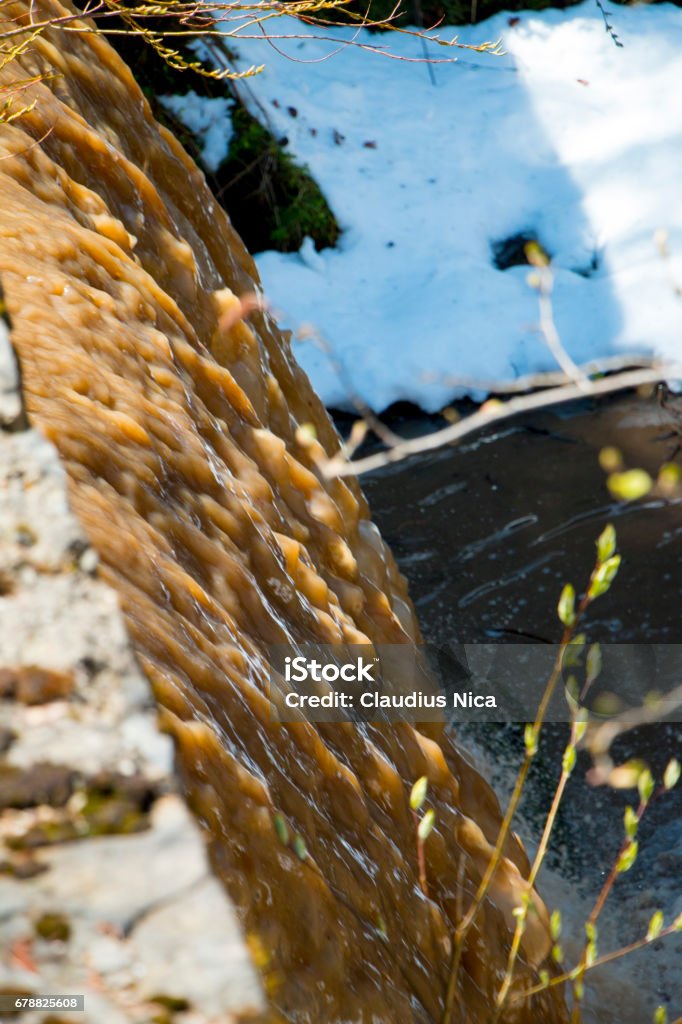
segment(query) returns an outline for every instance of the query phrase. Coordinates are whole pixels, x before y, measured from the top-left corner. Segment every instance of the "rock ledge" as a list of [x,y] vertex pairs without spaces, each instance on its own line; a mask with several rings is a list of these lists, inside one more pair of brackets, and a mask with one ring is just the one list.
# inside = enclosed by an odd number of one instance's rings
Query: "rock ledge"
[[210,1024],[263,1020],[265,1002],[229,898],[211,872],[201,832],[178,789],[171,740],[159,731],[153,695],[135,660],[113,590],[97,579],[97,557],[68,507],[67,481],[55,449],[27,424],[20,392],[20,377],[4,320],[0,320],[0,947],[0,994],[85,993],[85,1012],[34,1011],[0,1017],[29,1024]]

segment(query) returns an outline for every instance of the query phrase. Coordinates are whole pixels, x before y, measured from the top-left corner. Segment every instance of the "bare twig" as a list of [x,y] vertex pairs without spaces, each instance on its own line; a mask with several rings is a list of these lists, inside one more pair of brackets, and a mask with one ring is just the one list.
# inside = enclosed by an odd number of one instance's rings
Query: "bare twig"
[[[518,773],[514,788],[502,823],[499,830],[494,850],[470,907],[455,929],[453,949],[449,970],[442,1024],[451,1024],[455,1003],[456,991],[459,969],[466,939],[493,881],[501,860],[505,844],[525,786],[526,779],[537,749],[527,743],[524,760]],[[532,727],[535,737],[537,737],[544,721],[545,714],[561,674],[564,648],[570,639],[572,631],[566,630],[552,672],[548,681]]]
[[[544,388],[557,387],[567,383],[566,373],[559,371],[548,371],[524,375],[511,380],[492,378],[481,378],[457,375],[447,375],[440,377],[428,376],[428,383],[436,382],[451,388],[462,388],[473,391],[481,391],[491,395],[519,394]],[[590,378],[625,370],[651,368],[657,365],[659,361],[646,355],[627,354],[620,356],[608,356],[577,366],[583,377]]]
[[586,397],[595,397],[663,381],[682,379],[682,363],[652,363],[651,368],[624,372],[596,380],[589,380],[582,384],[571,383],[501,402],[487,402],[476,412],[462,420],[430,435],[404,440],[385,451],[350,462],[336,456],[321,467],[327,478],[364,474],[401,461],[413,455],[434,450],[454,442],[494,424],[527,412],[562,404]]
[[567,378],[573,381],[584,390],[588,386],[588,381],[584,372],[571,358],[564,347],[555,324],[551,296],[553,284],[553,277],[549,265],[538,265],[533,277],[537,279],[535,285],[538,295],[538,299],[540,311],[540,327],[545,343]]
[[604,22],[605,30],[610,36],[616,47],[623,48],[624,44],[623,44],[609,20],[609,12],[606,11],[600,0],[594,0],[601,13]]
[[[670,925],[654,937],[644,937],[629,944],[596,958],[582,969],[584,973],[619,959],[651,944],[666,938],[680,931],[679,917]],[[543,982],[516,994],[515,999],[526,999],[540,992],[576,979],[580,969],[576,967],[570,971],[564,972],[552,978],[547,982]]]
[[[323,34],[319,28],[330,24],[322,12],[344,8],[350,0],[294,0],[286,5],[272,0],[246,5],[235,2],[214,4],[204,0],[186,3],[181,0],[171,0],[167,4],[139,3],[127,6],[115,0],[97,0],[82,11],[35,20],[32,10],[28,24],[4,29],[0,35],[3,44],[30,32],[34,38],[49,28],[81,33],[98,32],[105,35],[121,35],[138,34],[166,58],[183,60],[180,55],[164,47],[164,41],[176,38],[221,36],[240,39],[267,39],[273,46],[275,40],[304,40],[328,41],[339,49],[353,47],[406,63],[453,63],[457,57],[409,57],[394,53],[384,45],[358,40],[356,31],[347,39]],[[445,40],[432,32],[400,28],[393,24],[398,7],[386,18],[378,21],[351,14],[358,28],[384,28],[423,40],[425,44],[452,49],[461,49],[498,56],[502,53],[499,40],[476,45],[462,43],[456,36]],[[315,28],[314,36],[295,31],[275,32],[269,28],[269,22],[282,17],[299,20]],[[151,19],[168,21],[169,28],[152,30],[144,24]],[[254,67],[245,72],[221,72],[222,77],[241,77],[256,73],[262,69]],[[124,20],[125,28],[110,27],[106,21],[118,17]],[[200,66],[185,62],[183,66],[198,70]],[[93,19],[94,25],[87,23],[84,19]]]

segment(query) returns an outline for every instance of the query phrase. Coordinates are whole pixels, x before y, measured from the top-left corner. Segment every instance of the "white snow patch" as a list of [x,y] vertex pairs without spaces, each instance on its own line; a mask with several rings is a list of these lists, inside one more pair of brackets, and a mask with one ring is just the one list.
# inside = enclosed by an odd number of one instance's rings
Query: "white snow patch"
[[216,171],[227,155],[233,132],[230,112],[233,102],[225,97],[207,98],[190,91],[184,95],[169,95],[160,97],[160,101],[196,136],[200,144],[203,162],[207,170]]
[[[670,279],[682,280],[682,205],[679,201],[679,168],[682,164],[682,105],[679,101],[682,41],[682,10],[669,5],[616,7],[610,15],[624,48],[616,49],[592,0],[569,10],[500,15],[480,25],[455,30],[466,44],[502,37],[506,57],[462,53],[458,63],[434,66],[435,88],[424,65],[393,61],[349,45],[329,61],[305,63],[330,52],[350,32],[343,28],[324,29],[328,42],[311,40],[312,29],[282,18],[273,30],[305,37],[277,41],[296,61],[288,60],[257,41],[230,41],[242,67],[267,61],[265,72],[243,84],[251,112],[262,119],[265,110],[275,137],[287,136],[291,154],[311,168],[344,231],[337,248],[315,253],[307,241],[300,254],[263,253],[257,258],[267,297],[289,327],[313,323],[341,361],[354,389],[378,410],[403,398],[434,411],[464,389],[455,387],[457,377],[503,380],[555,367],[537,331],[537,298],[527,284],[527,267],[497,270],[491,259],[491,243],[522,231],[534,231],[554,258],[556,320],[568,353],[579,362],[620,352],[681,357],[682,307]],[[327,405],[347,405],[347,393],[323,350],[309,343],[297,345],[297,355]],[[395,34],[381,36],[359,33],[357,43],[388,46],[399,56],[414,58],[422,54],[419,40]],[[672,259],[665,266],[652,240],[656,229],[668,230]]]

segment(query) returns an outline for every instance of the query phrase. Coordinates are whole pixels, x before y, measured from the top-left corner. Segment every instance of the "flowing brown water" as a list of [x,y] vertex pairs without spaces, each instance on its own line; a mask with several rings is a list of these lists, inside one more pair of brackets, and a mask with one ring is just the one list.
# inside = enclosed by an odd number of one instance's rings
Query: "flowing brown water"
[[[131,74],[104,41],[90,34],[49,31],[0,73],[1,85],[38,73],[54,76],[22,91],[16,105],[36,105],[0,131],[0,273],[14,322],[30,416],[57,445],[69,474],[72,502],[102,560],[102,575],[117,588],[134,642],[178,746],[180,764],[192,805],[209,832],[213,861],[236,903],[261,968],[275,1018],[299,1022],[431,1022],[440,1019],[453,923],[475,890],[500,824],[499,807],[489,787],[438,728],[277,725],[267,699],[267,644],[278,641],[412,643],[418,633],[404,583],[355,483],[320,482],[314,459],[338,446],[333,426],[289,352],[288,340],[263,315],[254,315],[251,327],[239,319],[237,297],[256,288],[255,267],[195,167],[174,139],[156,124]],[[456,1021],[484,1021],[505,960],[514,904],[527,862],[517,841],[510,841],[495,884],[469,939],[458,984]],[[427,845],[431,900],[420,893],[408,787],[422,774],[428,775],[438,824]],[[529,928],[518,984],[527,982],[547,953],[548,939],[541,912]],[[505,1016],[508,1021],[562,1021],[565,1014],[556,996],[543,996]],[[278,840],[273,821],[276,812],[304,839],[310,856],[302,860]],[[21,3],[2,4],[4,26],[26,24],[28,7]],[[69,13],[56,3],[31,5],[34,17]],[[302,444],[297,427],[312,421],[319,441]]]

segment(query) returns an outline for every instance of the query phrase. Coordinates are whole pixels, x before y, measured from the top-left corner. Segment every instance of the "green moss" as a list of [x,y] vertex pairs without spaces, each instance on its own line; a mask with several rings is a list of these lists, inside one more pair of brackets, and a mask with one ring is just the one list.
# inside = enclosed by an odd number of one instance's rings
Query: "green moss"
[[285,252],[298,250],[304,238],[310,235],[318,249],[335,245],[340,233],[338,225],[320,189],[306,167],[298,166],[268,130],[263,127],[243,106],[235,106],[233,113],[234,134],[227,158],[217,172],[218,192],[236,228],[251,251],[256,253],[270,247]]
[[190,1009],[190,1003],[186,998],[173,996],[165,994],[158,994],[151,997],[149,1001],[158,1005],[172,1014],[184,1012]]
[[55,812],[53,817],[47,820],[35,819],[23,834],[8,837],[7,844],[11,850],[27,850],[95,836],[131,834],[149,828],[149,812],[158,795],[157,784],[141,776],[125,776],[112,772],[103,771],[80,782],[79,791],[82,795],[82,804],[78,808],[57,806],[54,800],[46,799],[39,802],[53,807]]
[[30,826],[25,832],[20,835],[9,836],[6,841],[7,846],[12,850],[18,851],[35,849],[39,847],[59,844],[80,838],[84,833],[80,832],[73,821],[67,818],[63,818],[59,820],[39,822]]
[[125,776],[104,772],[88,781],[85,791],[86,800],[80,812],[87,825],[87,835],[129,834],[145,829],[149,824],[149,811],[157,795],[156,786],[141,776]]
[[34,928],[36,936],[48,941],[57,941],[66,942],[70,938],[71,932],[71,927],[68,920],[63,914],[57,913],[44,913],[35,923]]

